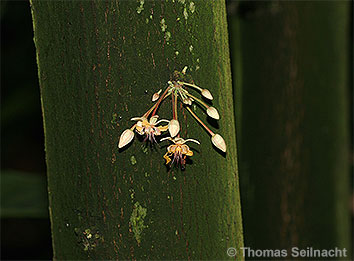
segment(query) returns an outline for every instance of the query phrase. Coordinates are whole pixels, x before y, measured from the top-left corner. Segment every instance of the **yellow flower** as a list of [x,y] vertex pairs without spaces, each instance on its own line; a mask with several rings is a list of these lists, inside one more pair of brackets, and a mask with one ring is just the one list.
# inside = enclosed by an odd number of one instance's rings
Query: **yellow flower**
[[[190,150],[190,149],[185,143],[189,141],[194,142],[200,145],[199,141],[193,139],[189,139],[185,140],[183,138],[175,137],[176,138],[167,137],[160,140],[162,141],[167,139],[173,142],[175,144],[170,145],[167,149],[167,153],[163,156],[166,161],[166,165],[170,163],[170,166],[175,162],[177,166],[180,165],[182,169],[183,168],[185,167],[186,159],[187,156],[193,156],[193,151]],[[173,159],[169,158],[173,155]]]
[[151,143],[156,142],[155,136],[161,135],[161,132],[169,130],[168,129],[169,125],[161,126],[157,126],[159,123],[164,122],[169,123],[169,121],[164,119],[158,120],[159,115],[156,115],[151,117],[149,121],[146,117],[136,117],[131,119],[131,120],[138,121],[136,124],[135,128],[137,133],[141,135],[146,135],[144,141],[149,140]]

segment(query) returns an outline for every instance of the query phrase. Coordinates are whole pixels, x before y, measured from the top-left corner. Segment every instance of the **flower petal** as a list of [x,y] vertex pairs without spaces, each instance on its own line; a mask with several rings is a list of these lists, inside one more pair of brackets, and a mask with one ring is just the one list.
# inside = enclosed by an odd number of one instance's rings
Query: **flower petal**
[[130,119],[132,120],[130,121],[142,121],[147,118],[143,117],[134,117]]
[[172,142],[172,138],[170,137],[163,137],[165,138],[161,138],[160,141],[161,142],[167,140],[171,140]]
[[164,119],[160,119],[162,120],[159,120],[154,124],[157,125],[162,122],[170,123],[169,122],[171,121]]
[[158,115],[155,115],[151,117],[149,123],[151,125],[155,125],[155,124],[157,121],[159,117]]
[[166,126],[159,126],[157,127],[160,131],[164,132],[162,131],[167,131],[169,127],[169,125],[164,125]]
[[189,142],[193,142],[197,144],[201,144],[200,143],[198,140],[192,139],[186,139],[186,141],[185,139],[183,143]]

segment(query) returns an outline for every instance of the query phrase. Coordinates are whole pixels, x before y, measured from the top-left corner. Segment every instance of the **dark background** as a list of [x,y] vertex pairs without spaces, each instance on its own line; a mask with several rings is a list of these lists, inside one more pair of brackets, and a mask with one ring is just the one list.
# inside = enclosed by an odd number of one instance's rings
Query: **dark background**
[[[43,131],[39,88],[37,72],[35,47],[33,40],[33,32],[31,15],[29,2],[23,1],[1,1],[1,82],[1,259],[52,259],[52,251],[49,218],[47,208],[45,165],[44,138]],[[239,12],[253,12],[252,5],[246,6]]]
[[38,80],[35,48],[33,40],[33,34],[32,21],[29,2],[23,1],[1,1],[1,112],[1,259],[52,259],[52,253],[50,230],[50,225],[47,208],[44,141]]

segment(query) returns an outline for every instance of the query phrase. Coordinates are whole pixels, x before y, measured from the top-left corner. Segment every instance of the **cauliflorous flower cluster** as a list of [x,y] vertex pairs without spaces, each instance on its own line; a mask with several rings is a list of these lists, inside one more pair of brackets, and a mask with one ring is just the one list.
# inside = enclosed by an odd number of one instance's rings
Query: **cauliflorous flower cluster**
[[[161,138],[160,142],[168,140],[174,144],[167,147],[167,151],[164,157],[166,164],[175,164],[183,169],[186,163],[186,156],[193,156],[193,151],[185,144],[188,142],[192,142],[200,144],[196,139],[184,139],[179,136],[180,128],[177,112],[177,105],[178,101],[182,102],[189,112],[210,135],[212,143],[214,146],[223,152],[226,152],[226,145],[224,140],[221,135],[217,134],[210,130],[194,112],[190,108],[193,102],[199,103],[205,110],[208,116],[214,119],[218,120],[220,117],[216,108],[208,105],[205,102],[191,94],[188,89],[190,87],[200,92],[203,97],[212,101],[213,97],[209,90],[200,88],[200,87],[193,84],[177,80],[168,81],[168,85],[161,96],[161,89],[152,96],[152,101],[156,103],[143,115],[140,117],[135,117],[130,120],[137,121],[130,129],[126,129],[121,135],[118,145],[119,149],[124,147],[132,141],[134,137],[134,132],[145,137],[144,141],[148,141],[152,144],[157,143],[156,136],[160,136],[164,132],[168,131],[170,136],[168,137]],[[172,120],[160,119],[156,112],[161,103],[169,96],[172,96]],[[182,72],[184,75],[186,67]]]

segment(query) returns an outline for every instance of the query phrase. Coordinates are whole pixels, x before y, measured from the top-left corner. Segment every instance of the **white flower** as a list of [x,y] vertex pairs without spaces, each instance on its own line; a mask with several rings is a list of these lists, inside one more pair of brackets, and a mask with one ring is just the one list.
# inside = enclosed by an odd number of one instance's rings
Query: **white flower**
[[[166,165],[170,163],[171,161],[171,163],[170,167],[175,162],[177,166],[180,165],[182,169],[184,169],[186,162],[186,157],[189,156],[193,156],[193,151],[184,143],[189,142],[193,142],[199,144],[200,144],[200,142],[194,139],[188,139],[184,140],[183,138],[177,137],[173,138],[171,137],[168,137],[161,139],[161,141],[168,140],[172,141],[174,144],[170,145],[167,149],[167,151],[164,156],[163,156],[166,161]],[[173,159],[171,160],[172,155]]]
[[138,134],[142,135],[146,135],[145,141],[148,140],[151,142],[155,142],[156,144],[155,136],[161,135],[162,130],[163,131],[167,131],[169,125],[161,126],[157,126],[160,122],[165,122],[169,123],[170,121],[164,119],[158,120],[159,115],[156,115],[151,117],[149,121],[146,117],[136,117],[131,119],[131,120],[138,121],[135,128]]

